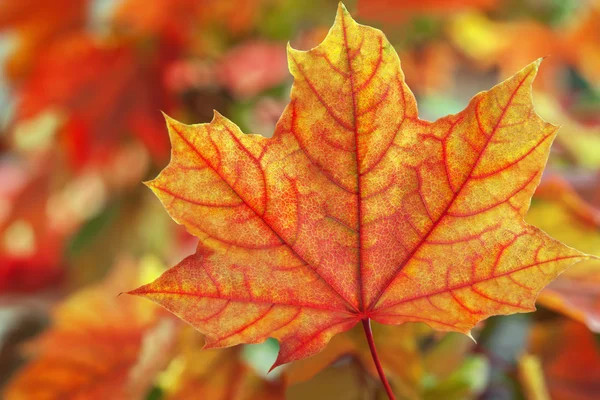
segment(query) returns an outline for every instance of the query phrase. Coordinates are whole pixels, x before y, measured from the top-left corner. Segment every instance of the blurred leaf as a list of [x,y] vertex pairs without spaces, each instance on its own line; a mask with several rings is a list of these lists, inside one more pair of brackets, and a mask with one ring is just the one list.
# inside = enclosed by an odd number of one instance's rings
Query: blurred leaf
[[2,0],[0,4],[0,31],[16,34],[17,47],[4,67],[8,76],[13,80],[17,80],[26,77],[30,71],[31,66],[36,62],[40,54],[50,43],[57,42],[74,32],[82,32],[86,24],[89,0],[58,0],[48,1],[26,0]]
[[422,351],[424,369],[430,382],[432,377],[437,381],[442,381],[449,377],[454,371],[458,370],[465,360],[466,355],[474,348],[475,343],[471,338],[454,333],[450,333],[445,335],[434,345],[425,351]]
[[100,232],[108,226],[118,217],[119,211],[119,203],[113,203],[104,208],[98,215],[86,222],[72,238],[70,239],[66,249],[67,257],[71,257],[75,256],[81,252],[97,237]]
[[217,67],[217,77],[226,88],[230,90],[233,95],[240,98],[247,98],[255,96],[265,90],[278,85],[290,76],[287,67],[285,48],[283,44],[260,41],[247,41],[242,45],[233,48],[225,54]]
[[454,78],[453,74],[456,67],[457,62],[455,53],[447,43],[440,41],[433,41],[421,47],[400,53],[400,57],[402,61],[402,68],[407,78],[407,84],[414,90],[417,95],[429,94],[446,90],[451,86]]
[[[419,340],[431,333],[431,329],[421,324],[407,324],[399,326],[389,326],[373,324],[373,333],[378,345],[378,350],[383,367],[394,384],[395,392],[400,398],[418,399],[421,391],[420,382],[423,377],[423,362],[419,347]],[[310,380],[318,373],[342,358],[349,356],[355,357],[374,379],[378,377],[361,325],[344,334],[335,336],[323,351],[309,358],[292,363],[285,369],[284,374],[287,383],[291,385]],[[453,362],[440,358],[439,362]],[[470,341],[465,336],[461,338]]]
[[162,400],[163,398],[163,393],[161,389],[155,386],[149,391],[145,398],[145,400]]
[[75,399],[142,399],[151,386],[155,376],[166,364],[171,357],[176,333],[176,323],[155,307],[132,298],[117,297],[120,291],[138,281],[136,265],[129,261],[123,261],[115,266],[111,275],[101,284],[79,291],[60,304],[54,312],[52,327],[31,344],[35,358],[14,377],[5,392],[4,398],[8,400],[29,399],[63,399],[67,397]]
[[531,351],[541,359],[548,389],[553,400],[588,400],[597,399],[600,392],[600,353],[597,342],[592,334],[584,325],[569,320],[560,320],[537,325],[531,338]]
[[358,15],[363,18],[368,19],[372,19],[387,22],[403,21],[409,17],[418,14],[433,14],[444,15],[453,12],[462,11],[466,9],[476,9],[489,10],[495,8],[499,2],[498,0],[454,0],[452,1],[444,0],[358,0]]
[[489,379],[489,366],[488,361],[483,355],[475,355],[466,359],[462,365],[458,368],[445,380],[441,382],[433,389],[428,390],[423,397],[425,400],[446,399],[476,399],[484,390],[487,386]]
[[546,385],[540,360],[536,356],[525,354],[519,360],[519,374],[520,380],[524,388],[526,400],[550,400]]
[[78,169],[90,164],[103,164],[131,132],[143,143],[150,154],[158,161],[165,160],[168,154],[168,145],[160,128],[162,121],[156,110],[164,109],[166,100],[162,86],[154,84],[160,77],[163,60],[159,57],[146,61],[129,43],[102,43],[89,36],[80,35],[64,40],[45,49],[30,76],[19,89],[20,100],[16,112],[16,122],[27,121],[50,107],[56,108],[66,115],[66,121],[62,129],[60,143],[69,156],[73,166]]
[[47,204],[52,188],[49,165],[43,165],[41,169],[27,168],[23,163],[1,160],[0,165],[0,222],[0,293],[31,292],[45,289],[60,282],[64,275],[64,264],[62,253],[65,237],[68,231],[53,223],[47,212]]
[[547,95],[540,94],[535,98],[536,109],[542,117],[553,123],[562,126],[558,135],[555,141],[567,152],[570,159],[575,161],[575,164],[584,167],[594,169],[600,169],[600,126],[596,127],[587,127],[570,118],[561,108],[557,101]]
[[242,362],[242,346],[224,350],[202,350],[204,342],[201,336],[189,327],[183,331],[179,344],[179,356],[175,358],[161,378],[165,400],[192,400],[199,399],[222,400],[283,400],[283,385],[277,380],[269,381],[262,379]]
[[583,7],[575,17],[573,22],[566,33],[565,42],[566,55],[568,62],[577,67],[582,74],[598,88],[600,85],[600,58],[600,28],[598,21],[600,18],[600,1],[596,0],[590,0],[588,7]]
[[286,400],[302,400],[307,399],[320,400],[337,399],[358,400],[385,399],[385,396],[377,397],[376,382],[371,379],[365,379],[363,375],[363,371],[349,360],[340,365],[323,370],[310,380],[310,381],[293,385],[286,390]]
[[520,66],[537,58],[549,56],[535,86],[557,92],[561,83],[560,74],[565,72],[568,65],[576,66],[580,72],[596,86],[600,85],[600,75],[597,66],[600,61],[600,30],[597,23],[600,11],[600,2],[593,0],[588,3],[583,2],[578,12],[573,14],[569,21],[554,29],[534,19],[527,19],[511,21],[494,21],[481,13],[472,12],[458,15],[453,20],[448,29],[449,37],[464,53],[485,68],[497,66],[502,77],[508,77]]

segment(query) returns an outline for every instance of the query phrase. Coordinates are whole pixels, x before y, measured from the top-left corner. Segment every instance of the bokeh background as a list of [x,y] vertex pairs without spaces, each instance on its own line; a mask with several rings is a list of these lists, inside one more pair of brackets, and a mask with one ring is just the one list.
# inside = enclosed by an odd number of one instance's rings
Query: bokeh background
[[[161,110],[186,123],[209,122],[215,108],[238,124],[245,131],[269,136],[288,99],[291,81],[286,62],[285,43],[300,49],[312,48],[323,39],[334,19],[337,2],[307,0],[0,0],[0,390],[4,399],[283,399],[385,399],[361,331],[338,335],[322,354],[266,373],[275,358],[277,341],[216,351],[201,351],[202,336],[145,300],[117,295],[149,281],[194,250],[195,240],[169,218],[158,201],[141,182],[155,176],[168,161],[170,148]],[[421,118],[429,120],[460,111],[474,94],[492,86],[539,57],[546,57],[535,85],[534,103],[539,114],[550,122],[562,125],[527,219],[560,240],[589,253],[600,255],[600,0],[361,0],[345,2],[357,21],[383,29],[400,56],[408,84],[417,97]],[[600,399],[600,263],[590,261],[571,268],[539,295],[537,312],[489,319],[473,330],[477,343],[459,334],[439,334],[420,324],[373,328],[382,361],[399,399]]]

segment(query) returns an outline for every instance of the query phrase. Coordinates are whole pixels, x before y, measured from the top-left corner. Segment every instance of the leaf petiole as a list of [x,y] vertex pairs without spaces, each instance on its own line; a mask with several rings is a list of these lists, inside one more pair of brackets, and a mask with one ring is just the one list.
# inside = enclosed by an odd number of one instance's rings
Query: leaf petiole
[[361,320],[372,357],[379,375],[381,381],[383,385],[390,400],[396,400],[390,385],[386,377],[381,364],[375,345],[372,332],[370,319],[366,318]]

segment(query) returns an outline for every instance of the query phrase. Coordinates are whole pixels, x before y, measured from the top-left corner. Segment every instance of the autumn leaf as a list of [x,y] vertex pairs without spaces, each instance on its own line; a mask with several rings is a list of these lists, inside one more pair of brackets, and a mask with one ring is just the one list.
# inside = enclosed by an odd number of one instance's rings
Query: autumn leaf
[[235,36],[246,33],[254,27],[260,7],[264,1],[260,0],[243,1],[239,0],[222,1],[216,0],[155,0],[150,3],[143,0],[124,0],[118,6],[115,11],[112,22],[117,30],[131,35],[149,38],[157,38],[182,51],[197,50],[201,47],[205,38],[197,33],[199,25],[204,32],[217,25]]
[[16,34],[16,45],[4,67],[9,78],[16,80],[26,77],[30,71],[31,66],[38,61],[40,53],[51,43],[57,42],[73,33],[84,31],[87,20],[87,10],[89,6],[89,0],[56,0],[52,2],[40,2],[36,0],[22,0],[20,1],[2,1],[0,5],[0,31],[9,33]]
[[[565,180],[554,175],[549,177],[541,184],[536,193],[536,201],[527,216],[527,221],[534,223],[549,233],[568,244],[576,245],[582,249],[591,253],[600,253],[600,211],[583,200]],[[585,323],[593,331],[600,332],[600,260],[587,260],[572,267],[546,288],[540,295],[539,302],[543,305]]]
[[173,320],[156,309],[132,300],[114,296],[114,292],[137,281],[138,268],[133,262],[125,260],[117,264],[112,274],[102,283],[75,293],[57,307],[54,313],[52,326],[31,344],[37,356],[16,375],[5,390],[3,398],[8,400],[29,399],[141,399],[149,388],[155,376],[169,360],[172,353],[177,327]]
[[334,335],[362,322],[368,337],[370,319],[383,324],[423,322],[438,330],[468,333],[477,322],[491,315],[533,311],[537,293],[569,265],[588,257],[550,238],[539,229],[522,222],[558,128],[536,116],[531,101],[531,85],[541,61],[534,62],[500,85],[476,95],[465,110],[432,123],[418,119],[415,99],[405,84],[397,54],[380,31],[356,23],[341,4],[333,27],[324,42],[307,53],[288,48],[288,62],[295,79],[290,102],[270,139],[257,135],[244,135],[234,123],[217,113],[210,124],[186,125],[166,117],[173,149],[171,163],[149,185],[175,220],[201,239],[197,251],[154,281],[131,292],[159,303],[206,334],[206,348],[226,347],[241,343],[258,343],[272,336],[282,343],[275,366],[318,353]]
[[564,55],[564,41],[559,34],[547,26],[533,20],[498,22],[481,13],[466,13],[457,16],[452,20],[447,29],[450,41],[464,54],[475,62],[477,66],[483,69],[496,68],[500,77],[505,78],[512,75],[514,70],[540,55],[549,56],[535,84],[536,88],[546,91],[552,90],[557,91],[557,86],[559,73],[565,68]]
[[33,69],[30,76],[19,89],[19,101],[17,105],[15,119],[16,123],[33,119],[49,109],[56,109],[65,114],[66,120],[62,129],[61,143],[76,168],[91,164],[101,164],[115,152],[115,147],[122,143],[125,135],[133,132],[156,160],[165,159],[169,147],[159,129],[160,123],[153,113],[165,105],[165,96],[161,87],[153,83],[159,79],[163,61],[159,59],[144,63],[134,47],[126,42],[108,43],[100,42],[89,36],[82,35],[72,37],[48,48]]

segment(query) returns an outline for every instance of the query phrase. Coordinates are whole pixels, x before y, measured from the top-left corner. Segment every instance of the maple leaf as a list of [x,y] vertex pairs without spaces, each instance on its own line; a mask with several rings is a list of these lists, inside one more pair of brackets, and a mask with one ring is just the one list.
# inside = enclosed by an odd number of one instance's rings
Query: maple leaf
[[243,134],[236,125],[217,113],[210,124],[186,125],[166,117],[172,144],[172,161],[149,185],[175,220],[200,239],[197,252],[149,284],[129,292],[155,301],[206,334],[206,348],[226,347],[241,343],[257,343],[273,336],[281,342],[280,352],[274,366],[313,355],[323,349],[331,337],[362,322],[374,354],[370,320],[386,324],[424,322],[437,330],[467,332],[479,321],[493,315],[532,311],[538,292],[568,266],[587,257],[522,221],[534,189],[537,185],[557,128],[536,116],[531,101],[531,84],[541,61],[534,62],[500,85],[476,95],[465,110],[432,123],[418,119],[415,99],[405,84],[396,52],[379,30],[357,24],[341,4],[333,27],[322,44],[307,52],[288,49],[289,66],[295,79],[290,102],[279,121],[273,138]]
[[34,399],[142,399],[156,376],[169,360],[172,353],[177,327],[172,318],[159,310],[129,299],[118,298],[110,294],[138,281],[136,264],[123,259],[104,282],[77,292],[60,304],[54,311],[52,327],[29,345],[38,356],[19,371],[9,384],[3,394],[3,398],[9,400]]

